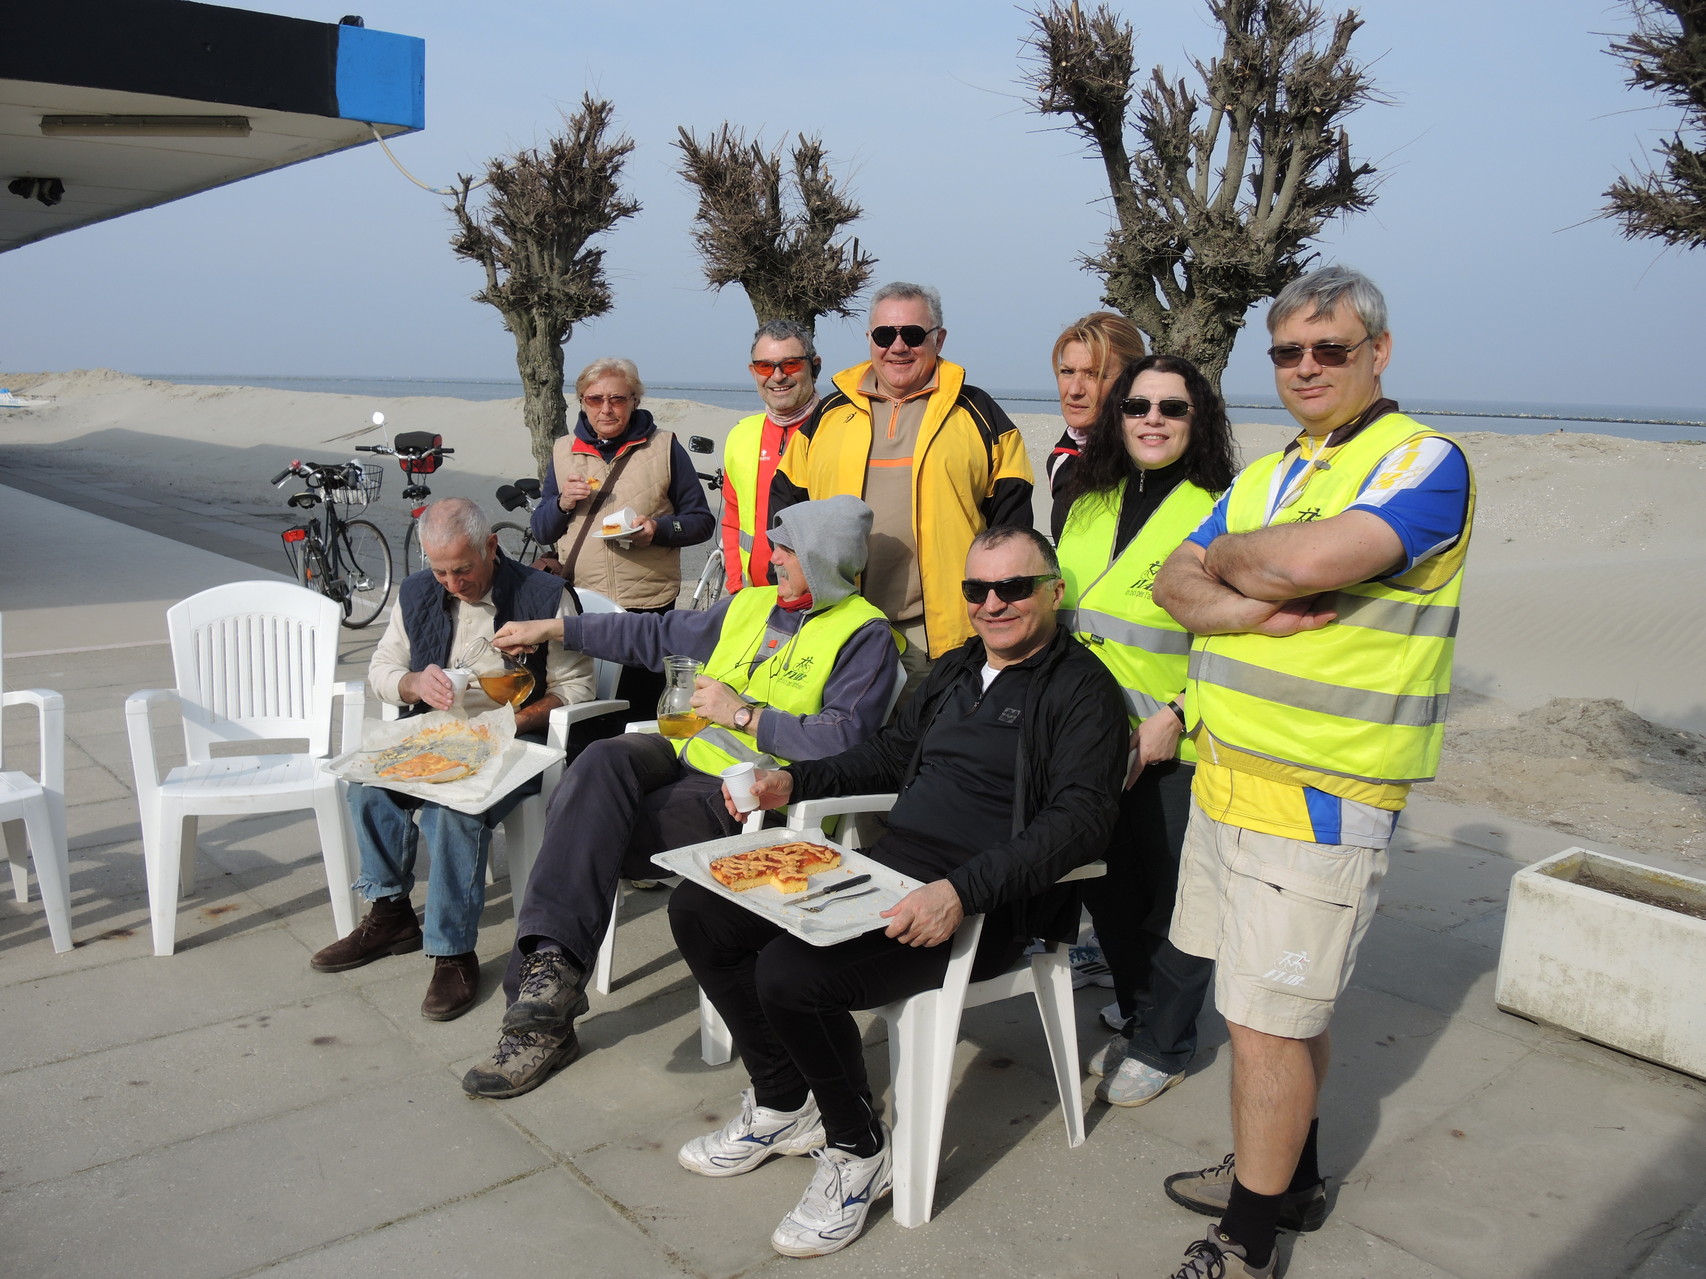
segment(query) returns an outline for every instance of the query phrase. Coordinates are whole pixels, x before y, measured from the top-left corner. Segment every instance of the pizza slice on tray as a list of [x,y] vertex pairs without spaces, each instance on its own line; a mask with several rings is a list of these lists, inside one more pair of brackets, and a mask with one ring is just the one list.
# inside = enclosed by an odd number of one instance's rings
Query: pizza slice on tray
[[807,887],[809,875],[839,866],[842,858],[838,852],[825,846],[801,841],[764,847],[715,859],[708,865],[709,872],[716,881],[735,892],[743,892],[768,884],[784,894],[802,893]]
[[486,727],[461,724],[448,724],[418,732],[378,755],[374,762],[375,776],[394,781],[440,783],[460,780],[478,771],[496,751],[496,743]]

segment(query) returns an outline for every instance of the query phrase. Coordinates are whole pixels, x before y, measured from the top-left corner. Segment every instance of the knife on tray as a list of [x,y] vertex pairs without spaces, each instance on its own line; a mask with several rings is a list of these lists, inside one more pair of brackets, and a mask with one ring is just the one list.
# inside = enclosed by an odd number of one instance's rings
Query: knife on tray
[[871,875],[867,873],[855,876],[834,885],[808,893],[802,896],[788,901],[786,905],[793,906],[865,884],[871,880]]

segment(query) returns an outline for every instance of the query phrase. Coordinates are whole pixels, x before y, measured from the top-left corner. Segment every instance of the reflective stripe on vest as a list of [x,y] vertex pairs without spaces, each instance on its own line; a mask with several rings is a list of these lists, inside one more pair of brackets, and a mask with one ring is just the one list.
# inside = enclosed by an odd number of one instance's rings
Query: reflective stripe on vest
[[[1395,578],[1345,587],[1321,602],[1339,617],[1321,629],[1279,638],[1250,634],[1198,637],[1192,649],[1187,707],[1193,733],[1200,725],[1213,739],[1241,752],[1284,765],[1377,784],[1404,784],[1431,778],[1436,771],[1445,720],[1464,563],[1475,502],[1472,474],[1464,532],[1456,545]],[[1308,480],[1307,502],[1296,501],[1273,516],[1274,525],[1335,516],[1355,503],[1366,480],[1386,455],[1409,442],[1439,434],[1400,414],[1390,414],[1367,427],[1335,454],[1331,468],[1314,472]],[[1258,460],[1237,478],[1227,501],[1227,530],[1233,534],[1265,527],[1270,488],[1284,459],[1281,453]]]
[[756,522],[759,457],[762,445],[762,431],[767,414],[761,413],[742,418],[726,437],[724,451],[725,484],[732,484],[737,497],[737,510],[739,521],[738,545],[742,553],[741,578],[745,586],[753,585],[751,558],[757,526]]
[[[754,668],[752,664],[756,646],[764,641],[769,616],[778,599],[776,586],[753,586],[732,596],[716,645],[706,663],[706,674],[727,684],[749,702],[793,715],[813,715],[822,709],[823,693],[841,649],[861,627],[884,616],[860,595],[851,595],[807,618],[796,635],[782,644],[777,652]],[[790,762],[759,750],[752,734],[713,724],[691,738],[673,742],[683,764],[713,776],[736,762],[749,761],[767,769]]]
[[[1113,553],[1125,483],[1106,494],[1085,495],[1073,503],[1058,548],[1066,589],[1061,617],[1063,623],[1108,667],[1122,688],[1132,725],[1162,710],[1185,691],[1192,636],[1152,600],[1152,585],[1161,564],[1213,509],[1214,496],[1187,481],[1176,486],[1117,557]],[[1196,759],[1195,746],[1181,737],[1178,757],[1190,763]]]

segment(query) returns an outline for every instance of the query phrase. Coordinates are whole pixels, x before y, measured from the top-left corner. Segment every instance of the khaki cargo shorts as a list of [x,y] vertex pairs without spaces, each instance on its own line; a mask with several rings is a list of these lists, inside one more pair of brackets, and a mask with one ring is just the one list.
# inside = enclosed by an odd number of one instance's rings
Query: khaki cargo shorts
[[1170,941],[1182,951],[1216,960],[1215,1007],[1227,1020],[1274,1036],[1309,1039],[1327,1029],[1336,999],[1349,982],[1357,949],[1375,912],[1388,859],[1386,850],[1294,840],[1219,823],[1206,815],[1193,798],[1184,845]]

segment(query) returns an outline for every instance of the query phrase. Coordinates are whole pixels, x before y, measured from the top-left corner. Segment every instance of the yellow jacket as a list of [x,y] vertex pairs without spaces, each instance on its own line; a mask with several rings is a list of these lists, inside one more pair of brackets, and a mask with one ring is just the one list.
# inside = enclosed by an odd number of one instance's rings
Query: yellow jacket
[[[959,585],[971,540],[986,527],[1016,525],[1031,527],[1033,474],[1019,430],[986,392],[965,384],[963,367],[942,359],[936,367],[937,390],[930,396],[914,450],[912,473],[912,521],[924,598],[924,619],[929,656],[933,659],[961,645],[972,633]],[[843,494],[863,498],[872,437],[870,400],[858,389],[872,366],[868,361],[835,375],[836,392],[829,395],[791,441],[772,482],[770,517],[796,503]]]

